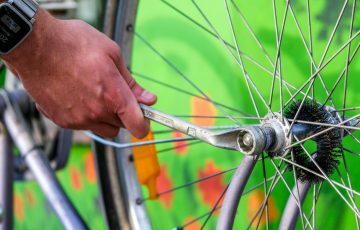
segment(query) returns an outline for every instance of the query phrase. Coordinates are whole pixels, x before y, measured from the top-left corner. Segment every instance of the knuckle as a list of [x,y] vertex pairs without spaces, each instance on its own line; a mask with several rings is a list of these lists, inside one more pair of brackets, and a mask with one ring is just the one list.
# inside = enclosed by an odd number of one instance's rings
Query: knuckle
[[74,118],[72,123],[71,126],[78,127],[82,127],[87,124],[89,120],[87,116],[83,115],[81,116],[77,116],[79,117]]
[[137,84],[137,83],[134,78],[131,78],[127,80],[127,83],[130,89],[133,89]]
[[86,63],[89,66],[97,66],[102,59],[102,53],[97,51],[92,51],[88,53]]
[[101,119],[103,117],[104,113],[104,111],[102,109],[98,108],[94,108],[89,114],[90,119],[94,121],[97,120]]
[[110,49],[115,53],[118,55],[120,55],[121,51],[121,49],[117,43],[113,41],[111,41]]
[[115,113],[119,115],[120,116],[121,116],[127,113],[129,109],[130,105],[130,101],[126,98],[123,97],[121,101],[120,101],[116,104],[115,105],[114,110],[115,108]]
[[121,115],[125,114],[129,107],[130,103],[129,97],[125,96],[121,96],[120,92],[119,92],[113,91],[115,92],[107,92],[104,96],[104,98],[107,103],[106,103],[108,106],[108,111],[112,111],[111,112],[116,114]]

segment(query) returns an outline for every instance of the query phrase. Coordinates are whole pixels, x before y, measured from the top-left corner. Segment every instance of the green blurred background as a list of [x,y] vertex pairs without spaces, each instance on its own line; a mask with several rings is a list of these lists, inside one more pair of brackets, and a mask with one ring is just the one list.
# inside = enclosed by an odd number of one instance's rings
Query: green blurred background
[[[151,44],[214,100],[248,113],[255,114],[241,70],[220,42],[206,33],[158,0],[141,0],[138,12],[136,31]],[[204,115],[224,115],[213,106],[193,96],[184,95],[140,77],[146,76],[189,91],[195,94],[200,94],[185,81],[139,39],[135,37],[132,65],[131,69],[135,78],[145,87],[158,95],[159,100],[155,107],[171,114]],[[203,144],[190,145],[179,142],[156,146],[158,151],[175,147],[179,148],[159,154],[161,173],[157,183],[159,192],[211,174],[235,167],[240,163],[242,157],[239,153],[220,150]],[[154,229],[170,229],[183,224],[209,211],[231,178],[233,171],[211,179],[160,197],[158,201],[147,201],[146,205],[148,209]],[[93,160],[89,145],[75,144],[72,149],[70,160],[66,169],[58,173],[61,182],[72,200],[91,229],[105,229],[105,224],[102,213]],[[15,229],[60,229],[61,225],[35,182],[18,182],[15,187],[14,203],[15,207]],[[311,74],[310,62],[294,22],[290,16],[286,26],[281,53],[284,79],[299,87]],[[317,225],[319,229],[351,229],[356,227],[353,213],[339,197],[329,184],[324,183],[317,208]],[[276,42],[271,1],[256,1],[251,4],[247,1],[236,1],[245,16],[272,59],[276,53]],[[311,1],[313,24],[314,58],[318,63],[344,1],[335,0]],[[262,53],[233,8],[232,14],[239,41],[239,48],[271,71],[271,66]],[[201,7],[226,41],[233,42],[223,1],[198,1]],[[265,195],[262,187],[245,196],[240,205],[235,225],[236,229],[244,229]],[[101,28],[103,2],[95,0],[82,0],[77,2],[77,10],[72,13],[74,17],[82,18],[96,27]],[[289,194],[281,181],[272,194],[270,200],[270,222],[272,229],[276,229]],[[258,68],[247,59],[243,61],[249,74],[261,89],[266,99],[270,93],[271,76]],[[349,1],[349,5],[341,22],[333,43],[325,60],[331,56],[348,38],[348,29],[353,1]],[[343,53],[322,72],[327,79],[329,86],[333,85],[344,65],[343,61],[347,53]],[[196,10],[190,1],[172,1],[170,2],[206,27],[210,28]],[[306,1],[294,0],[292,3],[302,29],[307,33]],[[346,155],[354,188],[359,188],[360,171],[356,170],[357,164],[356,155]],[[348,105],[359,105],[359,100],[357,90],[358,78],[349,78]],[[220,125],[233,125],[227,119],[193,119],[189,121],[205,126]],[[249,188],[263,180],[262,165],[258,163],[246,187]],[[351,66],[349,72],[357,77],[360,72],[360,61],[358,57]],[[284,1],[278,1],[278,20],[281,24],[285,6]],[[274,98],[274,109],[279,110],[279,87],[276,83]],[[360,151],[359,145],[347,138],[344,143],[355,151]],[[166,134],[158,134],[156,138],[182,137],[177,131]],[[342,90],[334,91],[335,104],[341,105]],[[217,211],[205,229],[214,229],[218,213]],[[269,162],[265,162],[268,176],[273,175],[275,171]],[[187,229],[200,229],[203,219],[189,226]],[[354,32],[360,28],[360,15],[356,14]],[[291,172],[284,175],[291,186],[294,184]],[[305,203],[304,210],[310,210],[312,200],[308,199]],[[321,102],[327,96],[319,90],[317,97]],[[267,114],[264,106],[259,108],[261,115]],[[153,130],[163,130],[161,126],[153,125]],[[321,85],[316,81],[315,87],[321,90]],[[340,163],[340,171],[344,174],[344,166]],[[247,120],[240,120],[241,123],[254,123]],[[227,111],[232,115],[240,115],[232,111]],[[353,43],[359,43],[358,37]],[[360,12],[358,5],[355,12]],[[148,192],[144,189],[144,197]],[[356,114],[349,112],[348,116]],[[334,180],[340,180],[334,175]],[[260,226],[264,226],[263,219]]]

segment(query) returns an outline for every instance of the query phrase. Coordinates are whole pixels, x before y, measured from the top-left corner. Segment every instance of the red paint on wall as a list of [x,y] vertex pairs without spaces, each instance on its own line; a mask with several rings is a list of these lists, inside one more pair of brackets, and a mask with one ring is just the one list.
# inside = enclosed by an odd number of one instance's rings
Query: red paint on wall
[[[203,181],[197,184],[197,186],[200,192],[203,202],[205,202],[209,207],[213,207],[217,201],[224,190],[226,186],[223,181],[223,175],[219,175]],[[207,160],[206,163],[205,168],[199,170],[198,172],[198,176],[199,178],[203,178],[219,172],[223,170],[218,168],[212,160]],[[221,203],[220,201],[219,206]]]
[[[157,191],[160,193],[169,189],[173,187],[171,180],[168,174],[167,166],[163,165],[161,165],[160,169],[160,175],[157,180]],[[161,195],[159,198],[164,207],[168,209],[172,206],[173,193],[166,193],[168,194]]]

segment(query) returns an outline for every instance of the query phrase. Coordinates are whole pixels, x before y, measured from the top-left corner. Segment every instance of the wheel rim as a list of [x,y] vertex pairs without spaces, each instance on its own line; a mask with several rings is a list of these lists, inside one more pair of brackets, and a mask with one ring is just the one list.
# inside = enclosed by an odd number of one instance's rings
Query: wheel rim
[[[270,18],[276,15],[277,21],[276,25],[277,33],[272,30],[272,47],[263,37],[271,36],[268,31],[259,29],[261,23],[256,22],[260,25],[253,27],[256,17],[248,13],[254,12],[254,8],[231,1],[220,1],[224,15],[221,22],[228,26],[226,35],[214,18],[209,15],[210,7],[199,1],[192,1],[188,3],[197,14],[189,12],[191,18],[196,18],[195,22],[206,28],[204,33],[216,38],[213,42],[218,42],[223,51],[211,50],[219,57],[224,57],[223,50],[229,59],[223,63],[225,71],[216,73],[220,76],[224,76],[222,80],[231,82],[235,81],[225,75],[232,75],[231,71],[225,70],[235,68],[242,79],[241,91],[248,94],[246,98],[250,103],[239,102],[240,106],[224,106],[225,103],[216,97],[216,90],[211,90],[208,84],[194,77],[189,78],[187,73],[194,69],[185,71],[180,59],[176,55],[171,59],[171,48],[174,44],[174,37],[179,36],[183,40],[190,37],[177,32],[180,28],[173,28],[173,23],[180,25],[179,18],[173,19],[166,13],[164,18],[169,17],[169,24],[162,25],[155,20],[151,20],[145,2],[144,6],[140,5],[138,20],[133,33],[135,39],[134,56],[131,71],[138,81],[147,86],[151,90],[156,92],[157,87],[166,86],[176,91],[204,98],[212,103],[213,107],[224,113],[224,117],[233,125],[238,125],[237,116],[246,115],[249,120],[264,116],[269,113],[268,110],[284,113],[286,108],[279,105],[288,105],[291,100],[297,97],[301,108],[305,103],[304,94],[315,97],[317,102],[326,104],[336,109],[342,120],[334,126],[339,129],[349,128],[349,123],[340,123],[347,118],[354,118],[357,114],[359,100],[349,100],[349,95],[354,95],[354,88],[349,85],[357,71],[351,63],[356,62],[356,55],[359,45],[358,32],[356,29],[354,12],[357,6],[356,1],[345,1],[340,3],[337,10],[333,10],[337,16],[328,30],[327,39],[319,42],[315,35],[323,36],[320,23],[315,23],[315,15],[321,22],[321,16],[327,15],[325,11],[332,9],[324,7],[320,10],[318,4],[307,1],[303,3],[284,1],[284,3],[276,3],[275,7],[276,11],[272,9],[274,2],[268,4],[269,14],[264,13],[263,18]],[[304,169],[304,171],[314,174],[325,181],[338,199],[342,199],[345,206],[354,212],[354,216],[357,216],[357,208],[354,199],[357,194],[357,190],[352,188],[352,181],[346,158],[350,154],[356,156],[358,149],[358,133],[347,135],[344,143],[345,148],[341,148],[340,165],[343,169],[335,168],[340,170],[339,175],[334,174],[338,177],[343,174],[338,180],[329,180],[329,176],[320,169],[315,170]],[[302,166],[294,164],[294,157],[292,153],[288,158],[282,157],[275,159],[269,157],[264,153],[260,159],[261,165],[255,171],[262,173],[265,186],[261,185],[264,192],[263,199],[268,198],[269,191],[272,191],[271,182],[266,181],[271,178],[275,181],[281,181],[285,183],[284,191],[288,190],[288,195],[296,200],[302,190],[295,187],[291,189],[297,177],[295,168]],[[303,212],[301,202],[297,201],[295,206],[301,214],[299,223],[303,228],[308,225],[311,229],[315,227],[314,215],[307,216]],[[294,63],[287,62],[286,58],[298,59],[301,66],[302,56],[307,56],[307,64],[306,77],[290,77],[302,74],[290,70],[298,68]],[[153,3],[158,7],[168,8],[173,14],[184,13],[181,8],[189,7],[185,3],[175,6],[165,1]],[[207,64],[194,58],[199,69],[197,73],[205,72],[212,84],[221,85],[219,81],[212,78],[213,73],[209,73],[198,66],[208,66],[217,59],[206,58]],[[200,45],[203,38],[194,32],[193,40],[189,46],[196,50],[198,55],[206,56],[208,51],[200,47],[193,48]],[[256,72],[253,68],[258,68],[264,72],[268,72],[267,91],[260,87],[254,87],[261,84],[261,78],[253,77]],[[345,18],[346,14],[349,24],[347,33],[342,33],[343,40],[337,44],[333,40],[338,39],[336,31],[343,27],[341,21]],[[166,99],[164,103],[158,105],[163,111],[182,115],[183,110],[169,107],[165,104],[171,104],[171,99]],[[239,49],[246,49],[243,44],[251,39],[255,40],[252,48],[257,47],[258,52],[252,52],[247,56],[246,52],[240,54]],[[263,226],[269,227],[270,217],[268,203],[266,202],[260,208],[260,216],[265,216],[266,222]],[[293,146],[298,145],[304,149],[304,155],[310,156],[314,153],[309,151],[313,146],[307,146],[307,142],[302,142],[295,140]],[[303,45],[300,53],[295,55],[288,46],[278,51],[278,47],[286,46],[287,42],[298,46]],[[312,185],[313,196],[312,201],[314,207],[310,210],[315,209],[320,184]],[[162,81],[156,76],[178,76],[180,80],[186,80],[182,83],[175,82],[170,79]],[[248,226],[258,227],[262,218],[249,218],[251,222]],[[240,42],[239,34],[246,30],[249,35],[244,42]],[[175,42],[182,54],[189,50],[187,46]],[[227,86],[235,92],[232,96],[244,97],[242,93],[237,92],[234,86]],[[340,62],[336,57],[343,55],[344,64],[338,67]],[[242,28],[238,28],[234,25],[235,17],[241,24]],[[284,176],[282,171],[292,168],[292,172]],[[290,121],[291,125],[299,122],[296,113],[294,120]],[[212,42],[203,41],[209,48],[214,46]],[[142,58],[145,57],[157,57],[158,61]],[[181,32],[191,33],[193,29],[185,29]],[[159,193],[167,194],[173,189],[168,189]],[[225,93],[221,97],[226,100],[230,96]],[[249,108],[253,107],[247,111],[241,111],[237,108]],[[238,119],[243,123],[249,123],[247,119]],[[358,217],[355,217],[354,225],[358,225]],[[179,15],[185,21],[190,21],[183,15]],[[228,64],[230,61],[234,62],[235,67]],[[153,30],[157,31],[159,35],[154,36]],[[215,210],[219,206],[214,206],[209,210]],[[288,29],[290,22],[294,29]],[[336,78],[329,72],[336,72]],[[273,177],[269,177],[269,172],[274,173]],[[162,128],[154,125],[154,130]],[[206,88],[210,93],[203,91],[202,88]],[[239,189],[244,190],[245,183]],[[311,86],[314,78],[315,87]],[[153,82],[153,87],[146,82]],[[257,114],[250,118],[249,114]],[[289,40],[288,36],[296,37]],[[200,28],[193,23],[194,28]],[[325,76],[331,78],[328,82]],[[343,89],[341,96],[339,88]],[[182,25],[187,28],[190,24]],[[261,64],[256,61],[259,57]],[[352,144],[357,146],[348,148]],[[238,48],[235,43],[240,43]],[[323,88],[323,83],[328,85]],[[192,221],[178,226],[183,226]],[[262,13],[266,10],[258,10]],[[305,81],[308,85],[302,85]],[[183,86],[189,83],[189,87]],[[162,69],[157,68],[164,65]],[[345,112],[346,117],[342,118]],[[208,114],[201,114],[209,117]],[[220,115],[215,118],[220,119]],[[298,218],[295,214],[293,218]],[[193,91],[189,90],[192,86]],[[146,197],[142,200],[147,201]],[[305,80],[300,82],[301,78]],[[232,28],[229,24],[233,24]],[[273,58],[279,56],[281,58]]]

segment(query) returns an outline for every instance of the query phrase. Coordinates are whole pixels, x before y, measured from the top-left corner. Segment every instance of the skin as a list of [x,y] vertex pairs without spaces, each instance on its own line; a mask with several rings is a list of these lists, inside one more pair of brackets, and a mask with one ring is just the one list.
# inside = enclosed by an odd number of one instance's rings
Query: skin
[[121,127],[127,128],[136,138],[143,138],[149,131],[149,121],[143,116],[138,103],[153,105],[157,99],[155,95],[143,89],[132,77],[127,68],[121,55],[121,51],[117,44],[81,20],[57,20],[40,8],[36,15],[36,20],[33,27],[33,31],[16,49],[1,57],[12,72],[20,79],[26,90],[36,103],[39,110],[46,116],[61,127],[82,130],[90,130],[105,137],[115,137]]

